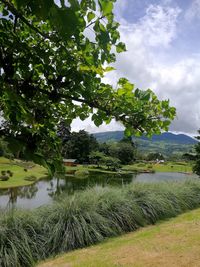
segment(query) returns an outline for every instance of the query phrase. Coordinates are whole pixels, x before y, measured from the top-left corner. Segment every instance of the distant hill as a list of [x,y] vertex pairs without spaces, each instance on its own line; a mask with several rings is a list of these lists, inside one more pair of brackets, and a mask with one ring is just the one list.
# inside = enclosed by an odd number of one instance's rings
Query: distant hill
[[[152,138],[143,137],[137,138],[132,138],[135,140],[143,140],[153,142],[162,142],[180,144],[189,144],[193,145],[197,143],[198,141],[187,135],[183,134],[174,134],[169,132],[165,132],[160,135],[153,135]],[[117,141],[121,140],[124,136],[124,132],[122,131],[108,131],[110,132],[105,132],[95,133],[93,134],[99,142],[116,141]]]
[[[166,156],[179,155],[177,154],[181,155],[185,153],[189,153],[194,152],[194,146],[198,141],[185,134],[175,134],[167,132],[166,132],[159,135],[155,135],[151,138],[144,137],[136,138],[134,136],[133,140],[135,143],[139,151],[143,153],[157,152],[161,153]],[[100,142],[117,141],[121,140],[124,136],[124,135],[123,131],[112,131],[110,132],[105,132],[97,133],[93,134],[97,139]]]
[[121,140],[124,136],[124,132],[122,131],[110,131],[106,132],[94,133],[93,134],[99,142],[115,141],[117,141]]

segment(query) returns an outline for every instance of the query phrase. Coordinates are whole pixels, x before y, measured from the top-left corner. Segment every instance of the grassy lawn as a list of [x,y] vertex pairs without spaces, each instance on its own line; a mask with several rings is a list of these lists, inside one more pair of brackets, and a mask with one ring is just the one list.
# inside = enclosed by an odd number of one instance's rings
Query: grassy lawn
[[165,164],[154,164],[153,169],[158,172],[190,172],[188,173],[192,172],[192,164],[188,163],[183,164],[185,163],[168,162],[165,166]]
[[[192,164],[187,162],[167,162],[165,163],[159,163],[161,164],[155,163],[137,163],[130,165],[126,165],[122,166],[121,171],[122,173],[133,172],[137,172],[150,171],[152,170],[158,172],[183,172],[192,173]],[[66,171],[78,170],[82,170],[95,171],[106,173],[115,173],[117,172],[108,170],[106,166],[101,166],[101,168],[96,168],[95,169],[93,165],[78,165],[74,167],[66,167]]]
[[[32,184],[34,182],[42,177],[46,176],[46,170],[42,167],[38,165],[36,165],[32,163],[24,163],[20,161],[15,160],[11,160],[1,157],[0,158],[0,172],[9,170],[13,172],[13,176],[8,179],[10,180],[6,181],[0,181],[0,189],[14,187],[28,185]],[[26,167],[27,171],[23,171]]]
[[186,213],[168,221],[163,222],[156,225],[147,227],[132,233],[126,234],[120,237],[109,239],[101,244],[84,249],[80,249],[63,255],[54,259],[52,259],[38,265],[38,267],[117,267],[121,266],[128,267],[190,267],[195,267],[200,266],[200,209],[198,209],[193,211]]
[[192,165],[191,163],[181,162],[167,162],[165,163],[153,163],[155,164],[147,163],[138,163],[130,165],[127,165],[122,168],[123,171],[123,169],[131,171],[137,171],[150,170],[152,169],[157,172],[185,172],[192,173]]
[[[67,172],[74,171],[78,170],[76,171],[85,171],[83,170],[87,171],[94,172],[99,172],[111,174],[116,174],[116,171],[112,171],[110,170],[105,166],[101,166],[101,168],[97,168],[96,166],[92,165],[79,165],[75,166],[71,166],[73,167],[69,166],[65,167],[66,171]],[[122,173],[126,173],[128,172],[122,169]],[[128,171],[130,172],[133,170]]]

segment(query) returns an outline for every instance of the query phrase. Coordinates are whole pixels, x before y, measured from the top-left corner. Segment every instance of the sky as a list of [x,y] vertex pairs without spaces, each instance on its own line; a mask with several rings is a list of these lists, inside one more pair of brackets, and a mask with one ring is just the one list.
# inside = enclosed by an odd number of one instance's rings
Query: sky
[[[200,127],[200,33],[200,0],[118,0],[115,6],[115,16],[120,25],[121,40],[126,43],[127,52],[123,53],[117,55],[117,60],[114,66],[116,70],[106,75],[105,81],[114,85],[120,77],[125,77],[135,84],[135,88],[146,89],[150,88],[157,94],[160,99],[170,99],[171,105],[176,107],[177,111],[177,115],[170,127],[170,131],[179,133],[182,132],[191,135],[196,135],[197,131]],[[122,125],[113,121],[108,125],[103,125],[98,128],[88,119],[83,122],[78,119],[72,123],[72,130],[77,131],[81,129],[85,129],[89,132],[96,132],[118,130],[123,129]]]

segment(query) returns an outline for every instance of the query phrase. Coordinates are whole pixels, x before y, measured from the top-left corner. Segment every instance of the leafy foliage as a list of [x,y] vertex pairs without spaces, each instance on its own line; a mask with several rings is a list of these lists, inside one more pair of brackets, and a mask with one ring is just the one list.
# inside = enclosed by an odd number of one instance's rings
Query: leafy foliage
[[110,169],[114,171],[116,171],[120,166],[120,160],[118,158],[109,156],[105,156],[103,157],[102,157],[100,161],[101,163],[102,164],[107,166],[109,170]]
[[[126,50],[125,45],[120,40],[120,35],[118,29],[119,24],[114,20],[113,11],[114,0],[80,0],[69,0],[67,4],[62,0],[58,3],[51,0],[37,0],[33,1],[25,0],[2,0],[0,4],[0,10],[2,14],[0,18],[0,84],[1,88],[0,95],[0,108],[1,116],[8,122],[9,131],[1,127],[1,135],[6,137],[9,142],[14,142],[23,148],[24,154],[27,158],[43,165],[54,171],[60,168],[62,160],[60,139],[57,133],[57,126],[62,120],[70,125],[73,119],[78,117],[83,120],[93,113],[92,118],[97,127],[104,122],[109,123],[113,117],[124,124],[126,135],[147,133],[149,135],[167,130],[170,122],[175,117],[175,109],[170,107],[168,100],[159,101],[155,94],[149,89],[147,91],[135,90],[133,85],[126,78],[121,78],[118,82],[116,91],[111,85],[101,82],[105,72],[113,68],[109,65],[116,60],[114,50],[118,53]],[[50,159],[46,158],[43,152],[47,144],[51,155]]]
[[94,164],[97,164],[99,167],[99,164],[103,157],[104,159],[105,155],[103,152],[97,151],[92,151],[89,156],[90,162]]
[[62,153],[63,157],[68,158],[77,159],[79,163],[88,162],[89,160],[89,156],[91,152],[97,150],[98,148],[98,143],[93,135],[88,134],[86,131],[82,130],[78,132],[72,132],[69,136],[67,141],[63,141],[62,146]]
[[[200,176],[200,142],[198,142],[198,143],[195,147],[196,156],[195,160],[195,164],[193,168],[193,171]],[[200,140],[200,136],[197,136],[196,139],[199,140]],[[198,134],[200,134],[200,130],[198,130]]]
[[96,150],[98,149],[98,151],[91,151],[90,156],[91,163],[95,163],[99,165],[100,162],[105,165],[110,166],[115,169],[118,168],[119,164],[128,164],[134,161],[136,156],[136,148],[134,144],[131,139],[127,138],[125,138],[118,142],[101,143],[96,146]]
[[165,159],[163,155],[160,153],[157,152],[153,153],[149,153],[147,156],[147,160],[151,161],[156,160],[164,160]]
[[116,157],[120,160],[121,164],[129,164],[135,160],[136,153],[136,149],[130,142],[126,142],[124,141],[122,142],[121,142],[110,144],[109,149],[109,154],[114,157]]

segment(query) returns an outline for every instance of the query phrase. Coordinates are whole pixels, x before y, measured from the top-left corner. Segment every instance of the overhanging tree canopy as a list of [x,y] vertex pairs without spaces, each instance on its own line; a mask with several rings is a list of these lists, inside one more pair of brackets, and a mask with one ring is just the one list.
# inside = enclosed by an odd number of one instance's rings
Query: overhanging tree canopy
[[[27,157],[54,170],[60,166],[61,159],[59,146],[60,142],[57,133],[57,125],[64,120],[69,126],[73,119],[79,117],[83,120],[92,113],[92,119],[98,127],[104,122],[108,123],[114,118],[124,124],[126,135],[147,133],[148,134],[159,133],[163,130],[167,130],[170,122],[175,117],[175,109],[169,106],[169,100],[159,101],[155,94],[149,89],[145,91],[137,89],[125,78],[119,79],[116,90],[111,85],[101,82],[105,72],[113,69],[109,64],[115,61],[115,54],[126,50],[125,46],[120,40],[120,35],[118,29],[119,24],[114,20],[113,11],[114,0],[70,0],[66,1],[40,0],[1,0],[0,8],[3,15],[0,19],[0,83],[1,87],[0,96],[0,106],[1,116],[6,122],[7,127],[1,127],[1,135],[6,137],[8,141],[13,143],[12,150],[21,148]],[[51,159],[44,158],[42,150],[46,143],[49,147]]]

